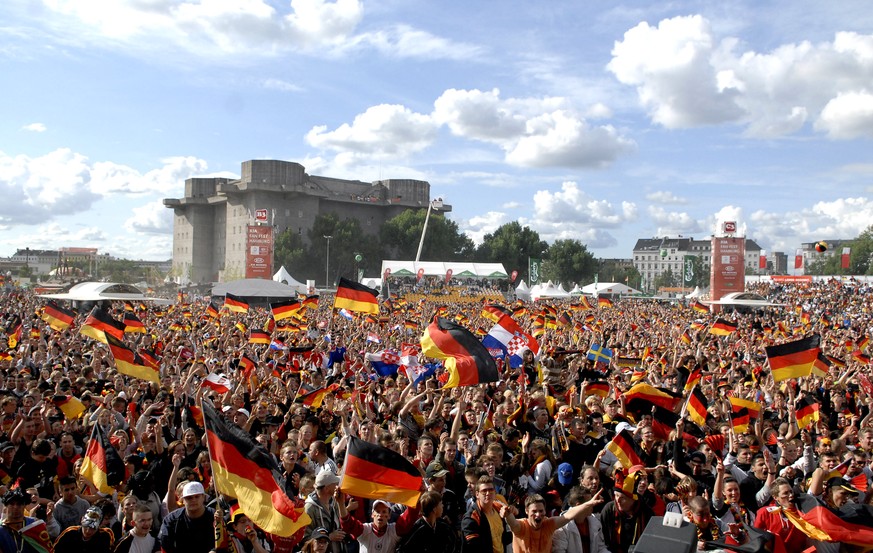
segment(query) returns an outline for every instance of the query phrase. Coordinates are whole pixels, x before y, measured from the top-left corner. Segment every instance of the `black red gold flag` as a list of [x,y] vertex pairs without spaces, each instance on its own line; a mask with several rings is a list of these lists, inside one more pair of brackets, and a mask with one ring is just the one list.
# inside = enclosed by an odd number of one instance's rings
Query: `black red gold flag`
[[342,491],[353,496],[372,499],[382,499],[395,503],[403,504],[414,508],[417,504],[421,491],[422,479],[420,471],[408,460],[397,452],[376,444],[370,443],[355,437],[350,437],[340,485]]
[[201,407],[206,431],[208,447],[215,486],[218,492],[237,499],[243,511],[257,526],[269,533],[284,537],[290,537],[302,527],[311,523],[310,517],[288,497],[279,465],[270,453],[257,443],[251,436],[238,426],[226,423],[208,400],[204,400]]
[[774,381],[779,381],[807,376],[811,373],[813,365],[817,360],[820,352],[821,336],[816,334],[809,337],[775,346],[764,347],[769,362]]
[[107,312],[95,306],[89,314],[80,330],[80,334],[90,337],[105,344],[108,344],[107,335],[111,335],[121,341],[123,340],[125,328],[124,324],[116,320]]
[[346,279],[341,277],[338,284],[334,304],[334,309],[340,309],[344,308],[350,311],[369,313],[379,315],[378,291],[358,283]]
[[442,360],[449,375],[444,387],[470,386],[488,382],[496,382],[499,377],[495,360],[475,335],[463,327],[442,317],[437,317],[426,329],[420,340],[423,355]]
[[615,436],[609,443],[606,448],[609,451],[620,461],[624,468],[629,468],[636,465],[642,465],[641,455],[642,451],[639,445],[634,441],[633,436],[626,428]]
[[228,292],[225,297],[224,307],[233,312],[242,313],[247,313],[249,308],[249,304],[241,297],[234,295]]
[[125,478],[125,466],[116,449],[112,447],[100,424],[94,424],[90,439],[81,465],[80,474],[93,484],[101,493],[112,494],[115,487],[121,484]]

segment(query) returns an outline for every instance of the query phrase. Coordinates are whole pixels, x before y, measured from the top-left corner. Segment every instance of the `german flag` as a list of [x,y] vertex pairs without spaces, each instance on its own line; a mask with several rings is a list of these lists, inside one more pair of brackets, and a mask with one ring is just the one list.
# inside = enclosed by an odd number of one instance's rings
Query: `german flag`
[[871,357],[862,353],[862,350],[855,350],[852,354],[856,361],[864,365],[868,365],[871,361]]
[[153,350],[149,349],[139,349],[139,354],[146,366],[150,367],[158,371],[160,366],[160,362],[157,356]]
[[802,312],[801,315],[801,323],[804,325],[809,325],[811,322],[811,316],[809,312]]
[[691,336],[688,329],[685,329],[681,335],[680,337],[680,341],[685,344],[691,344],[692,340]]
[[820,352],[821,336],[816,334],[807,338],[775,346],[765,347],[765,352],[768,358],[774,381],[779,381],[806,376],[810,374],[813,365],[816,361]]
[[613,303],[611,299],[604,297],[599,297],[598,300],[598,306],[601,308],[608,308],[613,306]]
[[737,410],[732,409],[731,420],[732,427],[735,433],[745,433],[748,429],[751,421],[748,409],[744,407]]
[[105,344],[108,344],[107,335],[113,336],[122,342],[126,325],[112,318],[110,314],[102,310],[95,306],[89,314],[80,330],[80,334],[90,337]]
[[738,413],[741,409],[745,408],[747,411],[750,419],[755,419],[760,418],[761,404],[755,401],[745,399],[737,397],[731,396],[729,400],[731,404],[733,413]]
[[864,335],[857,342],[857,346],[859,350],[863,351],[868,347],[870,340],[869,336]]
[[689,372],[688,376],[684,385],[684,390],[687,392],[693,388],[700,383],[702,376],[702,371],[701,367],[696,367]]
[[465,328],[441,317],[437,317],[426,329],[420,340],[423,354],[428,357],[444,360],[444,365],[450,376],[443,387],[473,386],[481,383],[498,381],[499,376],[495,361],[488,351],[476,337]]
[[377,291],[358,283],[346,279],[341,276],[337,289],[334,304],[334,309],[339,309],[343,308],[353,311],[366,313],[370,313],[375,315],[379,315],[378,295]]
[[739,324],[720,318],[718,318],[714,324],[710,328],[709,333],[714,335],[721,336],[727,336],[731,334],[737,330]]
[[13,359],[13,356],[11,352],[7,351],[0,351],[0,361],[8,361]]
[[206,309],[206,315],[211,318],[216,319],[220,318],[219,317],[219,312],[215,305],[210,302]]
[[826,377],[832,364],[828,358],[824,353],[820,351],[815,362],[814,362],[812,367],[811,374],[818,376],[823,378]]
[[705,313],[709,313],[710,309],[699,301],[695,300],[691,305],[694,312],[703,314]]
[[826,355],[827,359],[831,362],[831,364],[839,369],[842,369],[846,367],[846,362],[834,356],[830,355]]
[[7,344],[9,349],[13,350],[17,347],[21,340],[23,327],[21,319],[18,315],[15,315],[12,322],[7,327]]
[[78,418],[86,409],[83,403],[77,398],[71,395],[56,395],[52,397],[52,403],[63,413],[65,418],[71,421]]
[[256,363],[250,358],[244,354],[239,358],[239,367],[241,367],[243,371],[244,377],[247,378],[254,371],[256,367]]
[[121,341],[116,339],[112,336],[108,334],[107,338],[109,348],[115,361],[115,365],[118,372],[132,377],[160,384],[160,375],[158,370],[150,365],[137,353],[124,345]]
[[639,367],[642,363],[642,359],[638,357],[624,357],[620,356],[613,361],[616,366],[622,368],[630,368]]
[[116,450],[111,445],[107,437],[103,432],[100,424],[94,424],[88,446],[81,465],[80,474],[96,487],[101,493],[112,494],[115,487],[124,482],[126,469],[123,461]]
[[248,332],[248,326],[242,321],[237,321],[234,325],[234,327],[238,329],[240,332],[244,334]]
[[43,310],[42,318],[54,331],[62,332],[71,326],[75,318],[74,312],[59,306],[54,301],[49,301]]
[[302,305],[301,301],[289,300],[291,299],[269,304],[274,320],[279,321],[292,316],[295,313],[301,309]]
[[636,465],[642,465],[641,455],[642,451],[639,445],[635,442],[631,433],[626,428],[615,436],[606,447],[622,464],[624,468],[629,468]]
[[795,406],[795,411],[798,427],[801,429],[806,428],[810,423],[819,421],[820,415],[819,411],[820,407],[818,402],[808,395],[805,395],[797,400]]
[[204,400],[201,407],[203,415],[215,487],[218,492],[237,499],[242,510],[254,523],[266,532],[288,538],[301,528],[311,523],[309,516],[290,499],[285,491],[285,483],[276,460],[247,433],[237,426],[226,423],[208,400]]
[[689,396],[686,406],[687,413],[690,419],[700,426],[702,427],[706,426],[707,408],[708,410],[708,402],[705,396],[699,389],[695,388]]
[[330,393],[339,389],[339,384],[334,383],[328,386],[323,387],[296,397],[295,402],[299,401],[311,409],[318,409],[322,404],[326,396]]
[[124,331],[126,333],[147,333],[144,323],[132,312],[125,312],[123,317]]
[[319,296],[315,295],[310,295],[302,299],[302,306],[308,309],[317,309],[319,300]]
[[263,330],[271,335],[274,330],[275,330],[276,326],[276,322],[274,318],[272,317],[268,317],[265,321],[264,327]]
[[486,318],[496,323],[500,318],[503,314],[512,315],[512,313],[507,309],[499,305],[495,304],[485,304],[482,309],[481,316]]
[[873,509],[866,505],[852,504],[846,504],[838,510],[833,510],[829,508],[820,500],[809,494],[800,494],[795,501],[796,509],[785,509],[784,513],[794,525],[808,536],[816,540],[860,546],[866,548],[873,544]]
[[585,390],[586,394],[591,395],[595,395],[605,399],[609,394],[610,388],[610,384],[606,381],[593,381],[585,384]]
[[271,337],[269,333],[263,330],[255,329],[250,331],[249,338],[249,343],[256,344],[260,344],[269,345],[271,341]]
[[680,418],[678,414],[658,406],[652,406],[652,428],[656,437],[665,441],[669,441],[671,434],[675,429],[676,424]]
[[40,339],[41,335],[41,333],[39,329],[35,327],[31,327],[30,332],[29,330],[29,335],[31,339],[36,339],[36,340]]
[[243,313],[247,313],[249,308],[249,304],[242,298],[229,293],[226,293],[224,305],[225,308],[232,312]]
[[415,466],[399,453],[379,445],[370,443],[352,436],[349,443],[342,474],[340,489],[344,492],[353,496],[371,499],[381,499],[406,505],[412,509],[416,506],[421,492],[422,480],[421,474]]
[[654,387],[645,383],[638,383],[624,393],[627,405],[635,399],[640,399],[672,411],[682,400],[681,396],[664,389]]

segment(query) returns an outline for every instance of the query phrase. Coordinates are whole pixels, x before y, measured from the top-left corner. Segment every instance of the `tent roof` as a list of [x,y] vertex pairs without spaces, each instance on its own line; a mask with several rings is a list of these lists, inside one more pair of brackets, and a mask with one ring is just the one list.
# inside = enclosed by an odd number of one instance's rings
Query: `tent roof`
[[420,269],[424,269],[424,276],[439,276],[444,277],[450,268],[454,277],[467,278],[508,278],[506,271],[501,263],[440,262],[420,262],[397,260],[382,260],[382,275],[388,268],[391,276],[416,276]]
[[161,303],[172,303],[169,299],[147,296],[137,287],[129,284],[119,283],[89,281],[76,284],[67,291],[62,293],[43,294],[39,297],[72,301],[145,301]]
[[292,287],[282,283],[271,280],[261,279],[242,279],[224,283],[219,283],[212,287],[212,296],[224,296],[228,293],[241,297],[256,298],[285,297],[296,297],[297,291]]
[[641,292],[626,285],[621,283],[611,282],[590,283],[582,288],[582,293],[592,295],[617,294],[639,294]]
[[308,293],[308,288],[305,284],[298,281],[291,276],[283,265],[273,276],[273,281],[277,282],[284,283],[301,293]]

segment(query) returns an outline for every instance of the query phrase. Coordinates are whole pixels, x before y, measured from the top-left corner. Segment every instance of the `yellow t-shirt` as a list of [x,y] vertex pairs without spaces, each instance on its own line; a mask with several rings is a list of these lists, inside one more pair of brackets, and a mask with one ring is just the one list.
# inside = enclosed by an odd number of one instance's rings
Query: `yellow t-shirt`
[[493,553],[504,553],[504,547],[502,543],[503,527],[503,522],[496,508],[492,508],[489,512],[485,513],[491,532]]

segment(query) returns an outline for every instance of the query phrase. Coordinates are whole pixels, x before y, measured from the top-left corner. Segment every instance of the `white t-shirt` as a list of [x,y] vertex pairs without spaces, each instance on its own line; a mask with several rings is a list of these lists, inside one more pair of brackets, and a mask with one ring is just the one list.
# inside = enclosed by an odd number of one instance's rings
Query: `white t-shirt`
[[150,534],[143,537],[141,537],[131,533],[132,539],[131,545],[128,553],[152,553],[154,550],[154,542],[156,538]]

